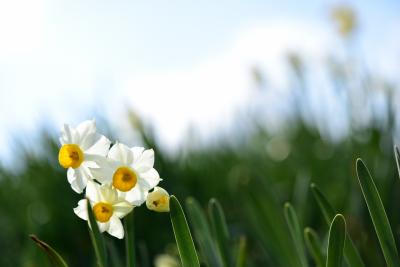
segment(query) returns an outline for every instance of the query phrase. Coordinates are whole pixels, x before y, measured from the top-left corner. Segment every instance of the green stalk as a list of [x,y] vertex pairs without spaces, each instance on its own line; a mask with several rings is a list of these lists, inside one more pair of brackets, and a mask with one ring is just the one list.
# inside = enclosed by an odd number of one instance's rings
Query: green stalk
[[89,232],[96,257],[98,266],[101,267],[106,267],[107,265],[107,259],[104,238],[100,232],[95,218],[94,217],[93,211],[89,201],[87,198],[88,223],[89,221]]
[[124,219],[125,236],[125,240],[126,260],[126,266],[129,267],[135,267],[136,255],[135,250],[135,246],[134,225],[134,213],[133,211],[127,215]]
[[239,237],[238,246],[236,258],[236,263],[235,267],[245,267],[246,265],[246,257],[247,259],[246,250],[246,242],[247,244],[246,237],[244,236]]

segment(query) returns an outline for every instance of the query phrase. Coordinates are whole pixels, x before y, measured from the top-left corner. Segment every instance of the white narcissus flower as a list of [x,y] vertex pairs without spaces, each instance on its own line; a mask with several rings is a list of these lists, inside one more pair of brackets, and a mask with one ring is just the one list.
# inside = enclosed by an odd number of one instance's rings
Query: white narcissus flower
[[82,199],[78,202],[78,206],[73,210],[78,217],[88,221],[87,200],[88,199],[93,210],[93,213],[99,227],[100,232],[106,231],[111,235],[120,239],[124,238],[124,231],[122,223],[120,219],[132,211],[134,207],[124,199],[118,196],[117,191],[109,185],[105,184],[100,186],[100,185],[92,181],[88,181],[86,191],[86,195],[87,199]]
[[158,212],[169,212],[169,201],[170,197],[167,191],[164,189],[160,187],[155,187],[153,191],[148,194],[146,202],[146,205],[148,209]]
[[93,179],[92,169],[98,167],[97,161],[106,156],[110,147],[110,141],[102,135],[96,132],[95,120],[89,120],[81,123],[75,128],[65,124],[61,131],[61,135],[60,140],[61,146],[58,157],[61,166],[68,169],[67,174],[68,181],[71,185],[72,189],[78,193],[82,193],[84,188],[86,187],[87,181]]
[[135,206],[139,206],[145,202],[149,190],[155,187],[161,180],[157,171],[153,168],[154,162],[154,152],[152,149],[146,150],[142,147],[136,147],[130,148],[125,145],[117,142],[110,150],[107,156],[107,161],[103,164],[101,164],[100,168],[93,171],[94,176],[99,182],[111,184],[118,190],[119,195]]

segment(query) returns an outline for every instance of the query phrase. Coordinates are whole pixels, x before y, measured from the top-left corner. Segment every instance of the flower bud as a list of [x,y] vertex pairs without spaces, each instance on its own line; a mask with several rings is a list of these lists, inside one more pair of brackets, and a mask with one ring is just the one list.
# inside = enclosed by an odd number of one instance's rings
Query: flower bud
[[146,205],[148,209],[158,212],[169,212],[169,199],[170,197],[167,191],[160,187],[155,187],[153,191],[148,194],[146,202]]

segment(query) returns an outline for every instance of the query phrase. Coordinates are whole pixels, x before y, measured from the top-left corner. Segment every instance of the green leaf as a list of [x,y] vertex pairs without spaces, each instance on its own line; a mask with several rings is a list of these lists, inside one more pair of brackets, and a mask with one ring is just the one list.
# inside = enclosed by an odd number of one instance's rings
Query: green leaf
[[134,215],[133,211],[127,215],[124,219],[125,240],[126,260],[126,266],[129,267],[134,267],[136,262],[135,244],[134,227]]
[[183,211],[181,206],[178,200],[175,196],[170,196],[170,216],[177,245],[183,267],[199,267],[200,265],[190,231]]
[[210,229],[208,223],[202,210],[198,202],[193,198],[188,198],[186,202],[186,208],[188,212],[188,216],[196,239],[200,247],[200,251],[206,262],[208,266],[213,267],[224,267],[221,257],[214,241],[212,238]]
[[100,232],[95,218],[93,212],[89,199],[87,199],[88,220],[89,224],[89,233],[91,238],[97,261],[98,266],[101,267],[106,267],[107,265],[106,247],[105,246],[104,238]]
[[46,243],[42,241],[34,235],[33,234],[29,236],[47,255],[50,261],[54,267],[68,267],[67,263],[65,261],[56,250],[54,250],[51,246]]
[[325,264],[326,260],[321,248],[322,248],[322,246],[318,236],[316,232],[312,229],[308,227],[304,229],[304,237],[306,245],[315,262],[317,267],[321,267],[325,266]]
[[284,215],[292,238],[295,246],[295,248],[301,264],[301,266],[306,267],[308,267],[307,259],[306,258],[303,240],[303,236],[298,219],[298,218],[293,207],[292,207],[290,203],[285,203],[284,208]]
[[213,235],[215,236],[216,240],[221,256],[225,266],[232,266],[232,262],[229,247],[229,239],[230,239],[225,217],[223,210],[220,204],[216,199],[212,198],[209,202],[209,213],[211,220],[211,224],[213,231]]
[[342,214],[337,214],[334,218],[330,226],[328,243],[327,256],[326,267],[341,267],[343,259],[343,251],[345,243],[346,235],[346,223],[344,218]]
[[395,144],[394,148],[394,152],[396,161],[396,163],[398,171],[399,179],[400,177],[400,153],[399,149]]
[[[315,184],[311,184],[311,189],[312,193],[318,204],[324,216],[325,220],[329,227],[336,213],[331,205],[324,195]],[[348,234],[346,234],[344,253],[345,259],[349,266],[354,267],[366,267],[360,256],[358,251],[353,242]]]
[[246,242],[247,244],[245,236],[241,236],[238,243],[238,247],[236,255],[236,267],[245,267],[246,265]]
[[387,264],[389,267],[400,266],[398,254],[395,242],[388,218],[387,217],[385,210],[378,191],[372,178],[367,168],[361,159],[357,159],[357,172],[358,180],[374,226],[379,241]]

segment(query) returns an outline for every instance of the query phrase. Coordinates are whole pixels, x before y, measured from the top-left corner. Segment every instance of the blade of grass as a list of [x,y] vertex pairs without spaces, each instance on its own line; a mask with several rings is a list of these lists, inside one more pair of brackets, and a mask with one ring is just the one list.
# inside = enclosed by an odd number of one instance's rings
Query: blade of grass
[[53,266],[58,267],[68,267],[67,263],[65,261],[56,250],[55,250],[49,245],[38,238],[36,236],[32,234],[30,237],[47,255],[49,259]]
[[366,203],[379,241],[383,252],[384,256],[386,262],[389,267],[400,266],[398,254],[395,242],[388,218],[387,217],[385,210],[378,191],[372,178],[366,166],[361,159],[357,159],[357,164],[356,162],[358,180]]
[[229,247],[229,239],[230,239],[225,217],[223,210],[220,204],[217,199],[210,199],[208,209],[214,237],[215,236],[218,247],[223,261],[225,266],[232,266],[232,262]]
[[293,240],[298,257],[302,267],[308,267],[307,259],[306,258],[303,240],[303,235],[300,226],[299,221],[294,209],[291,205],[290,203],[285,203],[284,206],[284,214],[291,236]]
[[[330,225],[336,213],[336,212],[331,205],[324,195],[316,185],[312,183],[310,187],[313,195],[322,213],[328,226]],[[344,253],[345,259],[348,265],[354,267],[365,267],[363,260],[362,260],[358,251],[353,242],[348,234],[346,234]]]
[[247,259],[246,252],[246,242],[247,244],[246,238],[245,236],[241,236],[238,243],[238,247],[236,255],[236,262],[235,267],[245,267],[246,265],[246,257]]
[[343,259],[343,251],[345,243],[346,233],[346,223],[344,218],[341,214],[337,214],[334,218],[330,226],[328,243],[327,256],[326,267],[341,267]]
[[322,248],[322,246],[318,236],[316,232],[312,229],[308,227],[304,229],[304,237],[306,245],[308,249],[314,260],[317,267],[321,267],[325,266],[325,264],[326,260],[321,248]]
[[400,179],[400,153],[399,148],[395,145],[394,147],[394,151],[396,162],[398,173]]
[[175,196],[170,196],[170,216],[177,245],[181,261],[183,267],[200,267],[200,265],[192,238],[185,216],[181,206],[178,200]]
[[186,207],[188,214],[189,220],[193,228],[196,241],[197,241],[200,247],[200,250],[208,266],[213,267],[224,267],[221,257],[213,240],[211,234],[209,226],[204,214],[199,204],[195,199],[190,197],[186,201]]
[[107,260],[106,253],[106,249],[105,245],[104,238],[100,232],[99,228],[93,213],[89,200],[87,200],[88,221],[89,223],[89,233],[91,238],[97,261],[99,267],[106,267]]
[[125,237],[126,261],[126,266],[129,267],[134,267],[136,262],[135,263],[136,258],[135,247],[134,224],[134,212],[130,212],[124,219]]

